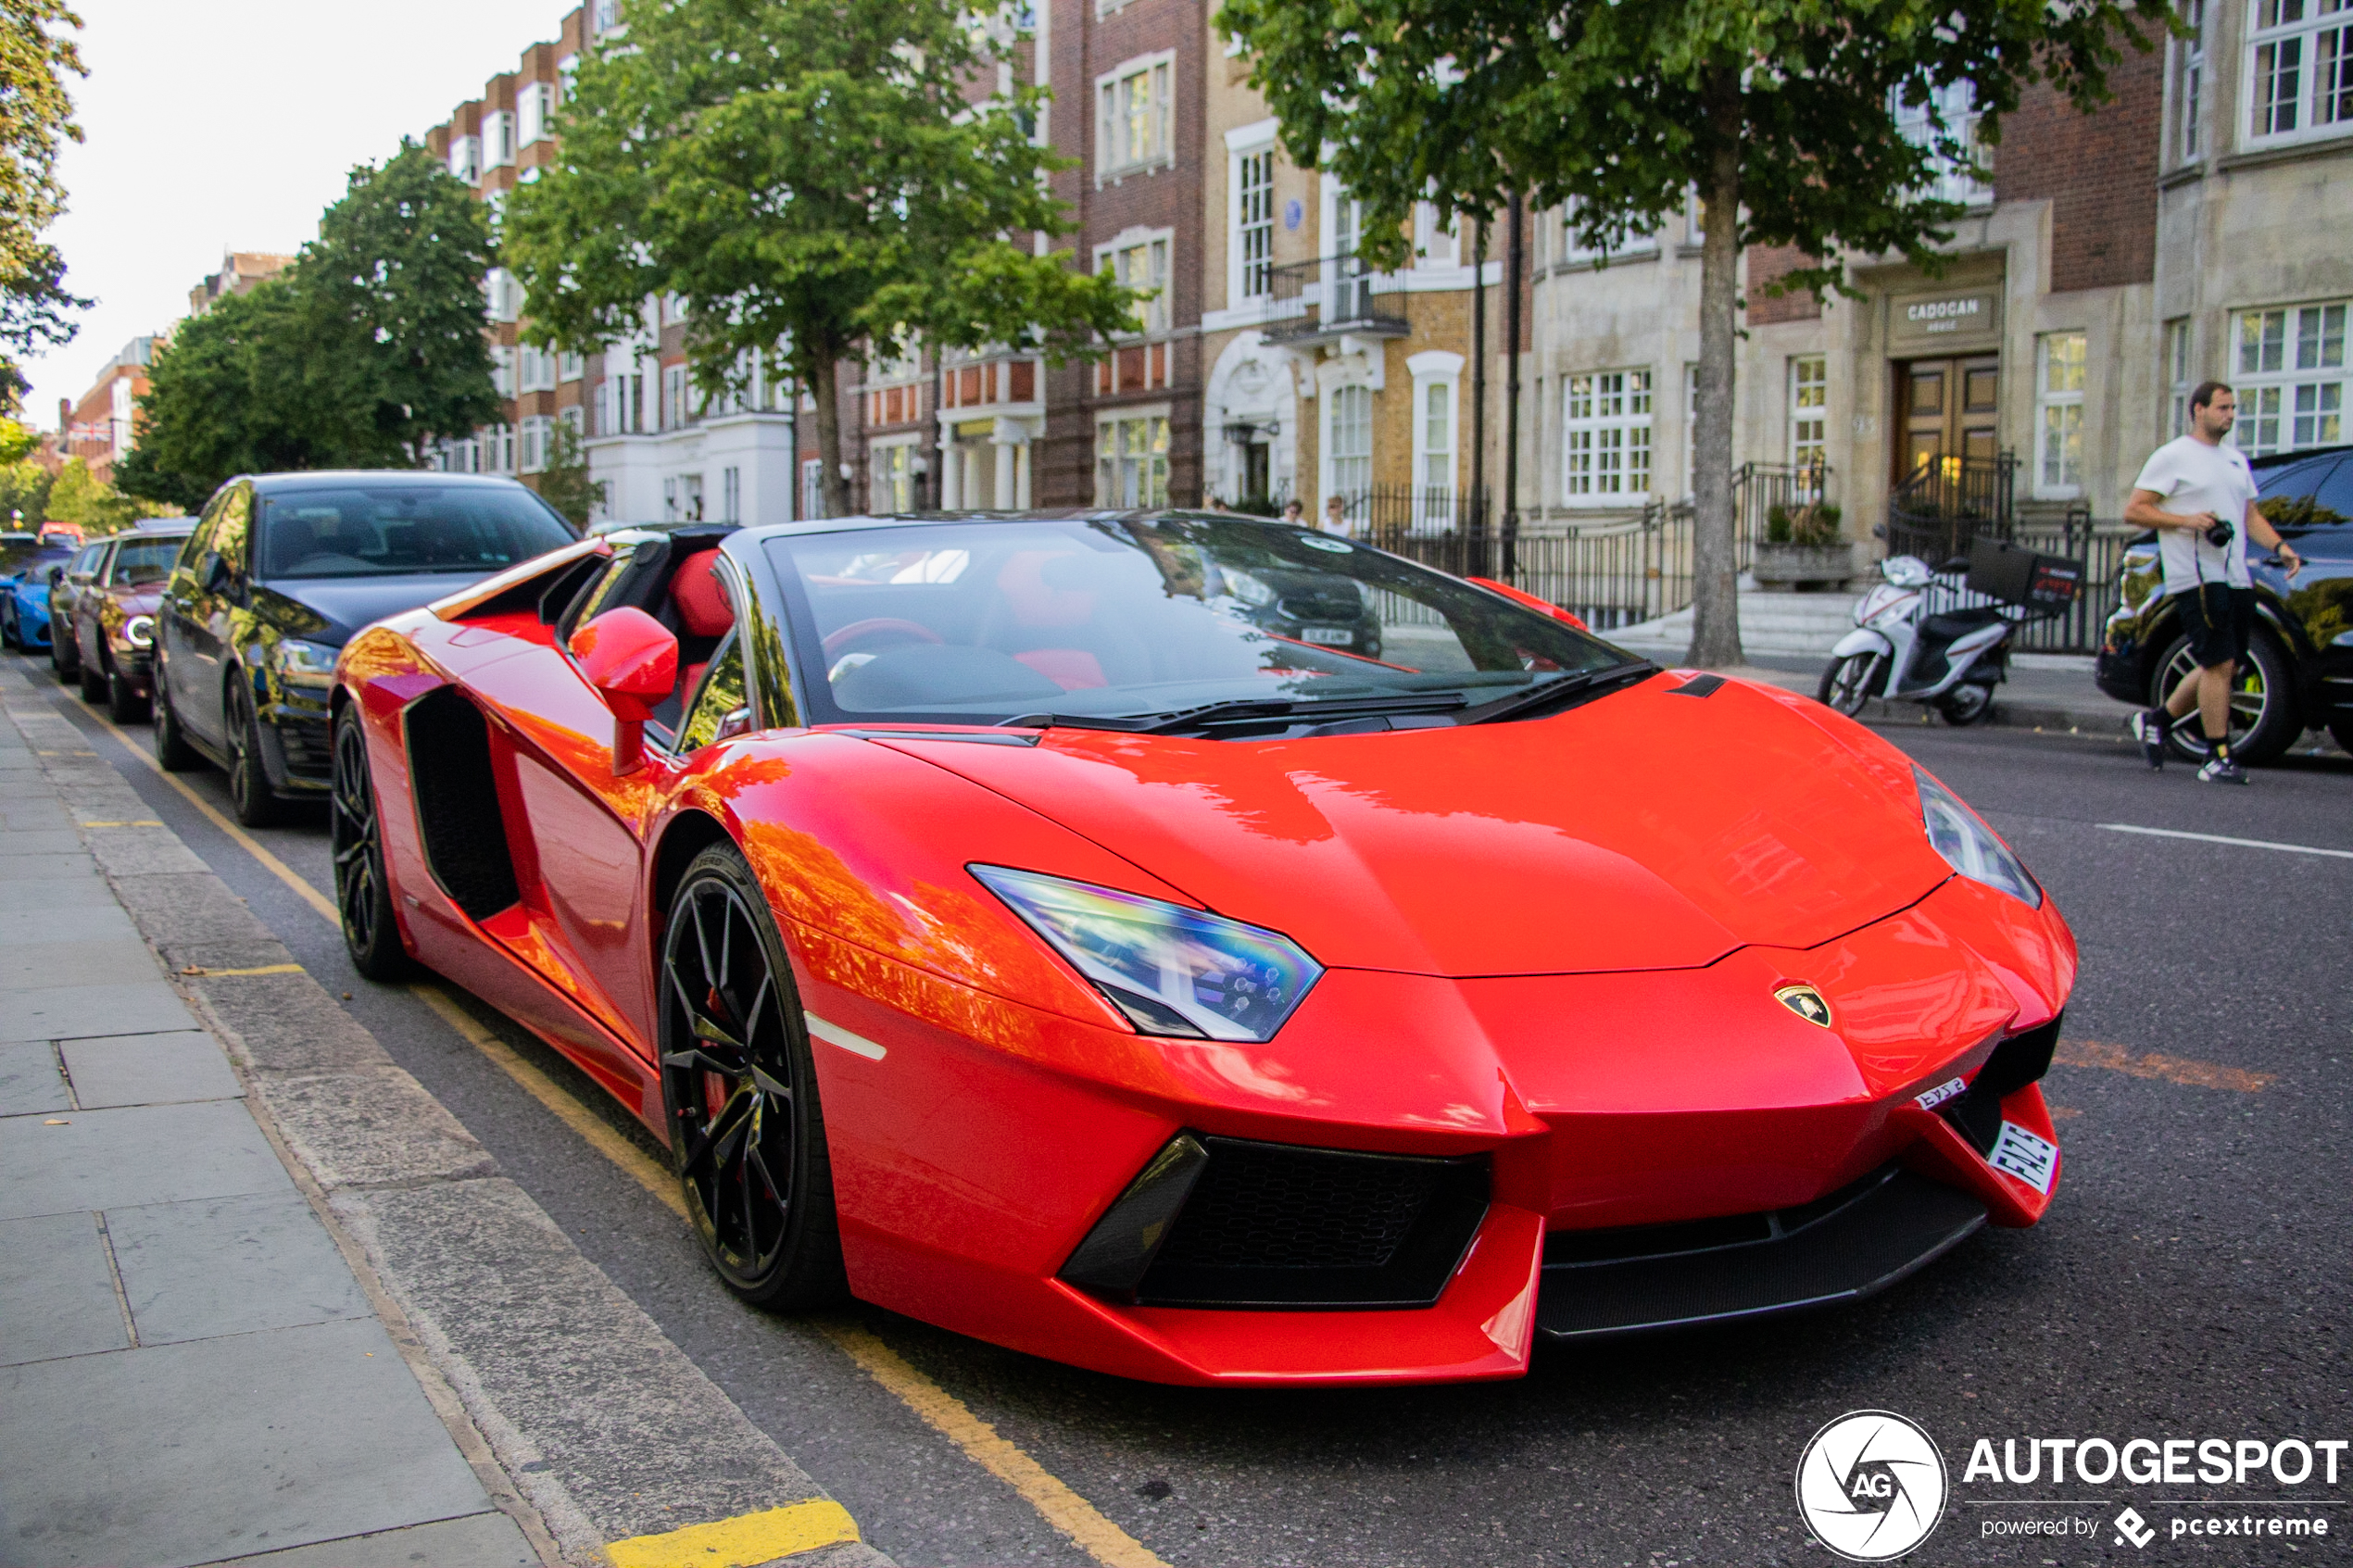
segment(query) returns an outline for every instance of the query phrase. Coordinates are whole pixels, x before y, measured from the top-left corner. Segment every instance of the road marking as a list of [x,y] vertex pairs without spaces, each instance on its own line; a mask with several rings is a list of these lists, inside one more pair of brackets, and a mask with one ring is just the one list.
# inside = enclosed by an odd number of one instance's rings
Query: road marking
[[2196,841],[2226,846],[2353,859],[2353,851],[2176,830],[2171,830],[2120,823],[2101,823],[2099,827],[2107,831]]
[[609,1544],[604,1551],[615,1568],[743,1568],[828,1546],[862,1540],[853,1518],[836,1501],[821,1498],[759,1512],[655,1535],[642,1536]]
[[887,1050],[883,1046],[811,1013],[804,1012],[810,1035],[861,1057],[878,1061],[885,1059]]
[[2122,1045],[2083,1039],[2061,1039],[2053,1056],[2054,1064],[2102,1068],[2148,1079],[2160,1079],[2181,1085],[2257,1094],[2277,1079],[2278,1075],[2156,1053],[2137,1055]]
[[79,822],[76,825],[82,828],[106,829],[131,828],[158,828],[165,825],[160,820],[98,821],[91,820]]
[[183,967],[177,972],[180,975],[189,977],[254,977],[305,972],[304,967],[298,963],[281,964],[245,968],[210,969],[192,965]]
[[1168,1568],[1162,1560],[967,1408],[868,1331],[851,1324],[827,1322],[822,1330],[862,1369],[988,1472],[1013,1487],[1039,1514],[1106,1568]]
[[[1106,1568],[1168,1568],[1167,1564],[1044,1468],[869,1332],[848,1325],[825,1325],[823,1331],[862,1369],[988,1472],[1009,1485],[1047,1521]],[[586,1110],[574,1097],[475,1020],[443,989],[427,982],[407,987],[535,1099],[684,1221],[686,1208],[675,1179],[643,1149]],[[90,717],[184,797],[219,829],[340,930],[340,913],[333,902],[178,777],[164,771],[149,752],[104,718]],[[617,1568],[654,1568],[657,1564],[694,1562],[722,1568],[722,1561],[698,1547],[698,1555],[640,1559]],[[881,1054],[883,1047],[829,1023],[824,1028],[860,1044],[853,1046],[819,1035],[863,1056],[861,1045]],[[718,1529],[736,1521],[635,1540],[670,1542],[698,1529]],[[786,1553],[778,1550],[735,1562],[760,1562]]]

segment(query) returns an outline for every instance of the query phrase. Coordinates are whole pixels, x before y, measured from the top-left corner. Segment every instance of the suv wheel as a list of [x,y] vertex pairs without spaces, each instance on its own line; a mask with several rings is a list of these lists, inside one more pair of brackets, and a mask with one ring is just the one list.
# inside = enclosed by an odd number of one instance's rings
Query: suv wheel
[[232,677],[226,705],[226,738],[229,753],[228,785],[237,821],[245,827],[273,826],[283,815],[283,802],[269,786],[259,729],[249,689],[241,673]]
[[[2286,752],[2302,728],[2294,712],[2293,676],[2286,657],[2270,632],[2259,626],[2250,639],[2248,659],[2238,668],[2231,698],[2230,726],[2234,754],[2242,763],[2265,763]],[[2195,668],[2184,636],[2173,636],[2157,663],[2158,673],[2151,684],[2150,706],[2162,706],[2168,694]],[[2172,730],[2171,745],[2176,757],[2203,763],[2208,750],[2200,725],[2194,717]]]

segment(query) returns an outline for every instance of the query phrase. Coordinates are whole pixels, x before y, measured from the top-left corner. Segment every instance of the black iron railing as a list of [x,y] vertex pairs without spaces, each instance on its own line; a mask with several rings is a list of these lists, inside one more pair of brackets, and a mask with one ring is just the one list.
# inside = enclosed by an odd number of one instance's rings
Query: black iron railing
[[1353,255],[1282,265],[1267,270],[1268,295],[1277,318],[1262,331],[1267,342],[1285,342],[1352,332],[1371,336],[1402,335],[1410,329],[1396,295],[1376,292],[1376,287],[1388,282],[1388,275],[1374,272]]
[[1890,555],[1913,555],[1935,566],[1968,555],[1971,542],[1982,533],[2007,539],[2014,516],[2014,481],[2019,459],[2007,451],[1992,458],[1944,457],[1926,459],[1889,494],[1886,536]]

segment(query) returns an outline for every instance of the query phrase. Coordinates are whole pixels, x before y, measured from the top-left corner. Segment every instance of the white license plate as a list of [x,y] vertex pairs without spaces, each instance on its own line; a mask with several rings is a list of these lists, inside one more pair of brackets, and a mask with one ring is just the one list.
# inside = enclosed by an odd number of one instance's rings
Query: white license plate
[[1989,1162],[1995,1169],[2015,1176],[2045,1195],[2049,1193],[2055,1174],[2057,1150],[2055,1145],[2014,1123],[2004,1122]]
[[1302,627],[1299,639],[1311,644],[1332,646],[1343,646],[1353,643],[1355,633],[1352,628],[1320,626]]

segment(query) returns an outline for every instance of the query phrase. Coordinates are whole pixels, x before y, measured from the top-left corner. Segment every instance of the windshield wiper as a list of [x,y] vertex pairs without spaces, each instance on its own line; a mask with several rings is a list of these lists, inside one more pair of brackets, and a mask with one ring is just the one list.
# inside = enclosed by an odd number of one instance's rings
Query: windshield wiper
[[1226,700],[1178,709],[1131,716],[1106,716],[1049,712],[1026,713],[1003,721],[1003,727],[1073,728],[1132,734],[1169,734],[1226,724],[1290,718],[1323,721],[1372,715],[1448,712],[1467,707],[1468,698],[1457,691],[1340,699],[1245,698]]
[[1659,667],[1645,659],[1636,659],[1597,670],[1564,675],[1518,693],[1468,710],[1456,721],[1462,724],[1475,724],[1525,717],[1579,696],[1595,696],[1656,672]]

